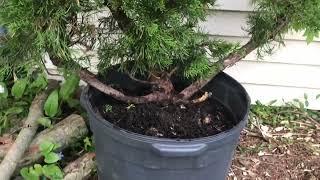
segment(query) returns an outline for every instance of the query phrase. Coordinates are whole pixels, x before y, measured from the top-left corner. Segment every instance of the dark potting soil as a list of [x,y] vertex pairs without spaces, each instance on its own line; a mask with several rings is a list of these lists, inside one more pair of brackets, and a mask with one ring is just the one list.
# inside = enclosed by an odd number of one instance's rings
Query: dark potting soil
[[170,105],[150,104],[132,105],[116,103],[112,104],[105,103],[105,104],[99,106],[100,113],[110,122],[116,126],[129,131],[144,135],[153,136],[163,138],[188,139],[206,137],[214,135],[230,129],[236,125],[237,123],[230,112],[224,106],[214,99],[210,99],[205,102],[199,104],[185,105]]
[[[167,105],[153,103],[136,105],[130,105],[117,101],[110,97],[104,95],[97,91],[92,93],[91,100],[95,107],[104,118],[115,125],[117,127],[139,134],[163,138],[184,139],[191,139],[212,136],[233,128],[241,120],[235,118],[230,110],[224,106],[218,101],[212,97],[206,101],[198,104],[178,105],[171,104]],[[134,96],[140,96],[150,93],[150,87],[136,82],[126,75],[117,72],[117,71],[112,70],[100,79],[114,88],[124,92],[126,94]],[[178,78],[173,78],[172,80],[177,91],[183,90],[188,84]],[[204,92],[200,92],[194,97],[201,97]]]

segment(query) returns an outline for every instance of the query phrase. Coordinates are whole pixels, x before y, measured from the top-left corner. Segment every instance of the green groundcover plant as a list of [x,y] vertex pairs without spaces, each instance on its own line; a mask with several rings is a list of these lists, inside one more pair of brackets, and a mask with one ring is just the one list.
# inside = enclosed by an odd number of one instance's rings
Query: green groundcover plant
[[[192,97],[216,75],[225,68],[231,66],[256,49],[260,55],[270,52],[274,47],[283,44],[283,35],[290,30],[305,31],[306,40],[310,42],[319,35],[320,25],[320,0],[252,0],[254,10],[247,19],[248,26],[247,30],[251,38],[246,44],[242,45],[211,38],[198,27],[199,22],[206,20],[208,8],[214,11],[217,5],[215,0],[69,0],[8,0],[1,3],[0,14],[0,25],[7,29],[7,34],[1,38],[0,57],[0,72],[13,70],[23,64],[34,63],[43,68],[43,53],[48,52],[54,64],[64,70],[77,72],[81,79],[101,91],[121,101],[137,104],[155,102],[190,103]],[[83,47],[85,52],[97,49],[99,59],[98,70],[101,75],[105,74],[114,64],[118,64],[118,70],[128,75],[134,80],[154,86],[153,91],[148,94],[138,97],[128,95],[100,82],[94,75],[78,64],[90,63],[90,57],[76,58],[73,47],[77,45]],[[171,80],[172,76],[188,80],[191,84],[178,93]],[[96,20],[91,20],[96,16]]]

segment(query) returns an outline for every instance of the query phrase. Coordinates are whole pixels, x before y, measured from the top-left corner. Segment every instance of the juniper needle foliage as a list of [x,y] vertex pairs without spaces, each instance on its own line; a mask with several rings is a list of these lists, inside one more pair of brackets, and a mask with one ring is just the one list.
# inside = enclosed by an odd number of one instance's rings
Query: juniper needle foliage
[[[27,61],[40,62],[43,53],[48,52],[59,60],[62,65],[75,60],[71,57],[72,52],[70,47],[88,37],[98,34],[98,38],[91,41],[98,40],[99,68],[101,74],[115,63],[121,62],[121,70],[135,76],[166,73],[178,68],[176,75],[194,80],[207,77],[220,71],[223,67],[223,61],[230,53],[240,51],[239,45],[225,42],[225,41],[211,38],[199,29],[198,25],[200,21],[205,21],[210,7],[211,11],[215,11],[216,1],[212,0],[75,0],[66,1],[62,0],[6,0],[1,3],[0,14],[0,25],[6,27],[8,31],[7,37],[1,39],[0,56],[0,64],[9,64],[13,67]],[[283,34],[289,30],[304,31],[309,43],[313,38],[318,36],[320,28],[320,0],[253,0],[254,11],[248,18],[248,32],[252,36],[251,41],[255,46],[259,48],[259,52],[269,52],[272,40],[283,44]],[[98,25],[86,24],[83,20],[83,14],[97,13],[104,8],[109,8],[111,13],[105,13],[105,17],[98,19]]]

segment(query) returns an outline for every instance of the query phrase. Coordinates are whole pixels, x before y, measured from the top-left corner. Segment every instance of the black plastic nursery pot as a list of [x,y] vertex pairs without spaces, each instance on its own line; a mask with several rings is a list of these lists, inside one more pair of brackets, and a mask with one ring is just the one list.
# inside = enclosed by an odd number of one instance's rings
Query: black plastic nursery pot
[[226,179],[235,149],[239,141],[240,133],[245,126],[247,122],[250,102],[250,98],[244,88],[235,80],[224,73],[220,73],[203,89],[212,92],[214,97],[233,113],[234,117],[241,121],[236,126],[229,130],[213,136],[195,139],[185,140],[169,139],[145,136],[133,133],[116,127],[105,119],[102,116],[94,107],[96,101],[99,101],[99,96],[93,88],[87,88],[82,92],[81,102],[83,106],[87,111],[89,116],[91,128],[93,132],[95,140],[99,179],[104,180],[222,180]]

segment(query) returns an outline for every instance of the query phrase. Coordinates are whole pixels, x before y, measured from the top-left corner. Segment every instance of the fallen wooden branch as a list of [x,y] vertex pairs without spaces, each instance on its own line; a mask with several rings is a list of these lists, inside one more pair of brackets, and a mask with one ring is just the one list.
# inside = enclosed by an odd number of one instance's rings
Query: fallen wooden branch
[[[14,174],[17,175],[21,168],[32,164],[40,160],[41,156],[39,148],[39,145],[43,142],[47,140],[60,145],[60,150],[63,150],[77,141],[78,141],[88,133],[88,130],[85,121],[81,116],[77,115],[71,115],[60,122],[56,124],[53,128],[47,129],[38,134],[32,142],[29,148],[24,155],[24,157],[20,161]],[[8,145],[0,146],[0,159],[4,157],[9,149]]]
[[57,150],[62,150],[66,148],[75,143],[88,134],[88,129],[86,125],[85,121],[80,115],[76,115],[74,114],[69,116],[60,122],[58,123],[52,128],[47,129],[38,134],[34,140],[32,142],[29,149],[26,153],[23,159],[20,161],[19,166],[22,167],[26,166],[38,161],[41,157],[39,146],[42,142],[47,141],[60,145],[60,148]]
[[76,160],[65,167],[64,170],[65,175],[64,180],[81,180],[88,179],[96,170],[95,153],[88,153],[84,155]]
[[41,94],[36,96],[32,103],[30,107],[29,113],[24,125],[23,129],[20,132],[15,142],[10,148],[8,152],[3,160],[0,165],[0,176],[2,180],[9,180],[12,175],[14,172],[20,160],[23,156],[25,152],[28,148],[33,138],[36,133],[38,126],[37,120],[41,117],[43,116],[43,111],[42,113],[43,105],[47,97],[47,93],[43,93]]

